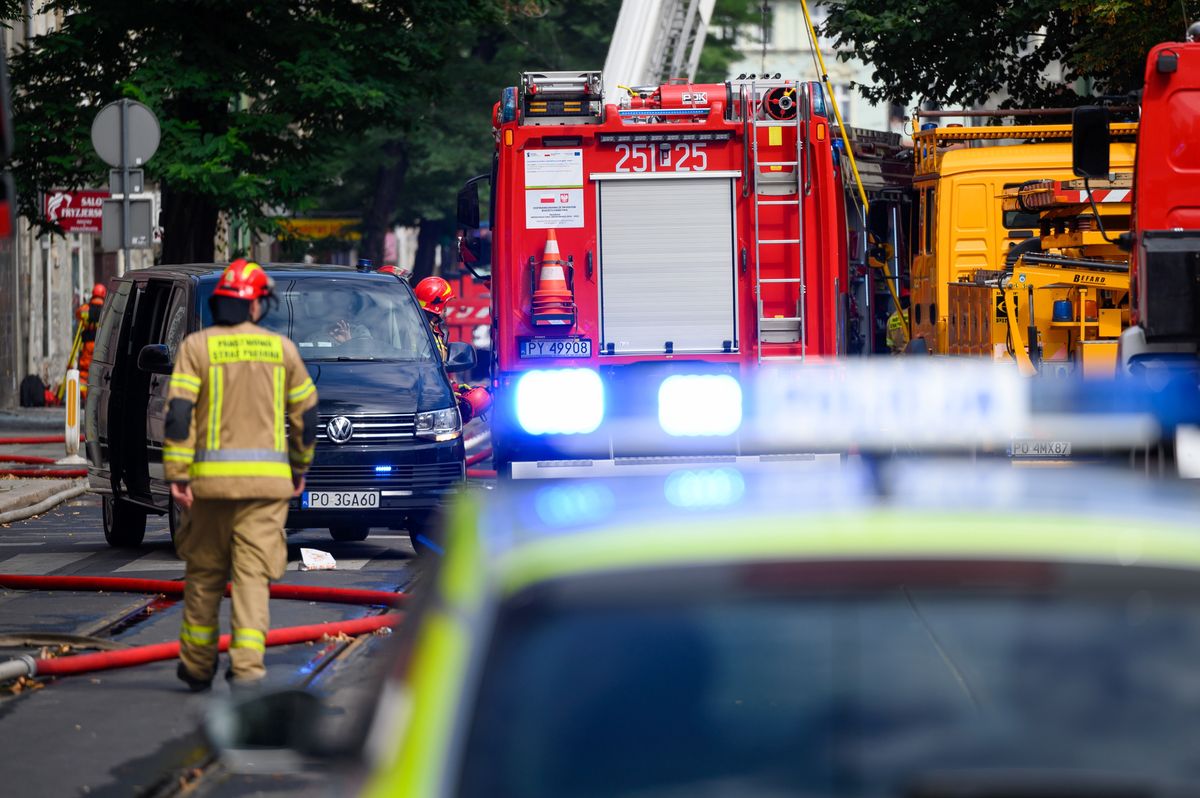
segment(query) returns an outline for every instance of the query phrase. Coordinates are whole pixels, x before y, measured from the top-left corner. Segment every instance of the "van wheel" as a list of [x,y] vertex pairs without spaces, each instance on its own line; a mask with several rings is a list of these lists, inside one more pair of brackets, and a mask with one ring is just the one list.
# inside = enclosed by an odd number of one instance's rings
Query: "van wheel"
[[354,542],[366,540],[369,534],[370,527],[363,525],[339,525],[328,528],[333,540],[341,542]]
[[410,541],[417,555],[421,557],[442,553],[441,514],[436,510],[414,511],[408,515],[407,528],[409,532]]
[[105,538],[110,546],[121,548],[137,547],[142,543],[145,534],[146,520],[146,511],[137,505],[109,496],[105,496],[102,503],[102,521]]

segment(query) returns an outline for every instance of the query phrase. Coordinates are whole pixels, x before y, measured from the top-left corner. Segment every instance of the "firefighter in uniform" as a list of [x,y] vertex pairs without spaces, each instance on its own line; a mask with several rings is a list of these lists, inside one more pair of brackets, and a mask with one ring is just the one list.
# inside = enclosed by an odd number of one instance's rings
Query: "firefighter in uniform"
[[169,385],[163,462],[173,499],[187,511],[177,547],[186,564],[185,603],[177,675],[193,690],[207,689],[217,668],[219,606],[227,580],[232,580],[232,630],[229,677],[237,687],[252,685],[265,676],[264,657],[269,618],[269,582],[283,577],[288,556],[284,528],[289,499],[304,490],[304,475],[313,456],[317,422],[317,393],[293,341],[256,325],[272,296],[273,282],[258,264],[237,259],[223,272],[210,300],[214,325],[184,338]]
[[93,288],[89,301],[78,308],[75,314],[79,324],[76,336],[79,343],[77,367],[79,372],[79,388],[81,401],[86,399],[89,372],[94,353],[96,333],[101,312],[106,295],[106,287],[98,282]]
[[442,277],[431,276],[420,281],[414,291],[433,333],[443,363],[448,355],[447,332],[445,328],[444,316],[449,304],[455,297],[452,286]]
[[[892,316],[888,316],[888,332],[887,337],[888,349],[895,355],[902,353],[908,345],[908,332],[911,328],[908,324],[908,308],[902,305],[892,312]],[[908,287],[900,288],[900,302],[908,301]]]
[[[444,278],[432,276],[419,281],[414,292],[430,326],[443,364],[448,358],[448,340],[444,317],[450,303],[455,297],[453,287]],[[473,387],[458,383],[452,375],[448,375],[455,394],[463,424],[487,410],[491,403],[491,397],[486,388],[479,386]]]
[[904,351],[909,341],[908,326],[909,315],[907,307],[894,311],[889,317],[887,323],[886,342],[891,353],[898,354]]

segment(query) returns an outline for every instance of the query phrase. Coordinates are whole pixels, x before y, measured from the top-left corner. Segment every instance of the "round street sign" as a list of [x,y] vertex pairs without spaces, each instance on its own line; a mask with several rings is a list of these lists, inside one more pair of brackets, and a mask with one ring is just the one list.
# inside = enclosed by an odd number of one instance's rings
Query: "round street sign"
[[91,138],[96,152],[109,166],[121,167],[121,113],[123,104],[127,106],[127,122],[128,158],[127,167],[137,167],[149,160],[157,150],[160,139],[160,127],[154,113],[143,104],[130,100],[120,100],[104,106],[92,121]]

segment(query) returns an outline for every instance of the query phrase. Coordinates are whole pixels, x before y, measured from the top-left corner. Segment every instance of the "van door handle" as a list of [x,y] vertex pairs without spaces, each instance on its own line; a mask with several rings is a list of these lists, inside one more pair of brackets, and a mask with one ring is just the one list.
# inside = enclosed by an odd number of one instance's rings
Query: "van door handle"
[[102,374],[101,381],[106,383],[111,381],[112,376],[111,371],[107,371]]

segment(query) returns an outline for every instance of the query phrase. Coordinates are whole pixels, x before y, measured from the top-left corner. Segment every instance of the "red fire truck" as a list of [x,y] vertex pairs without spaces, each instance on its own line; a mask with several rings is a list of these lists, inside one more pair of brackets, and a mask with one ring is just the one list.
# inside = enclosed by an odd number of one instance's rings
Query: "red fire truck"
[[[758,456],[743,449],[729,415],[740,412],[743,378],[767,362],[825,359],[843,352],[846,269],[846,195],[835,171],[832,127],[819,84],[755,77],[721,84],[632,87],[619,103],[603,98],[601,73],[525,73],[519,86],[507,88],[493,110],[495,150],[491,174],[470,181],[458,195],[464,265],[478,267],[490,259],[492,306],[493,452],[499,473],[517,478],[570,475],[588,472],[630,473],[664,455],[699,457]],[[619,420],[657,414],[662,424],[650,434],[621,435]],[[481,224],[479,185],[490,180],[490,219]],[[702,378],[695,383],[664,383],[673,374]]]
[[[1157,44],[1148,54],[1138,130],[1130,231],[1121,237],[1121,244],[1130,249],[1131,325],[1122,334],[1119,346],[1119,363],[1127,370],[1132,364],[1192,360],[1200,350],[1200,186],[1200,149],[1194,132],[1200,120],[1200,107],[1196,99],[1200,85],[1200,23],[1193,24],[1188,32],[1188,41]],[[1086,107],[1075,111],[1074,149],[1076,174],[1086,177],[1102,177],[1108,172],[1108,113],[1103,107]]]

